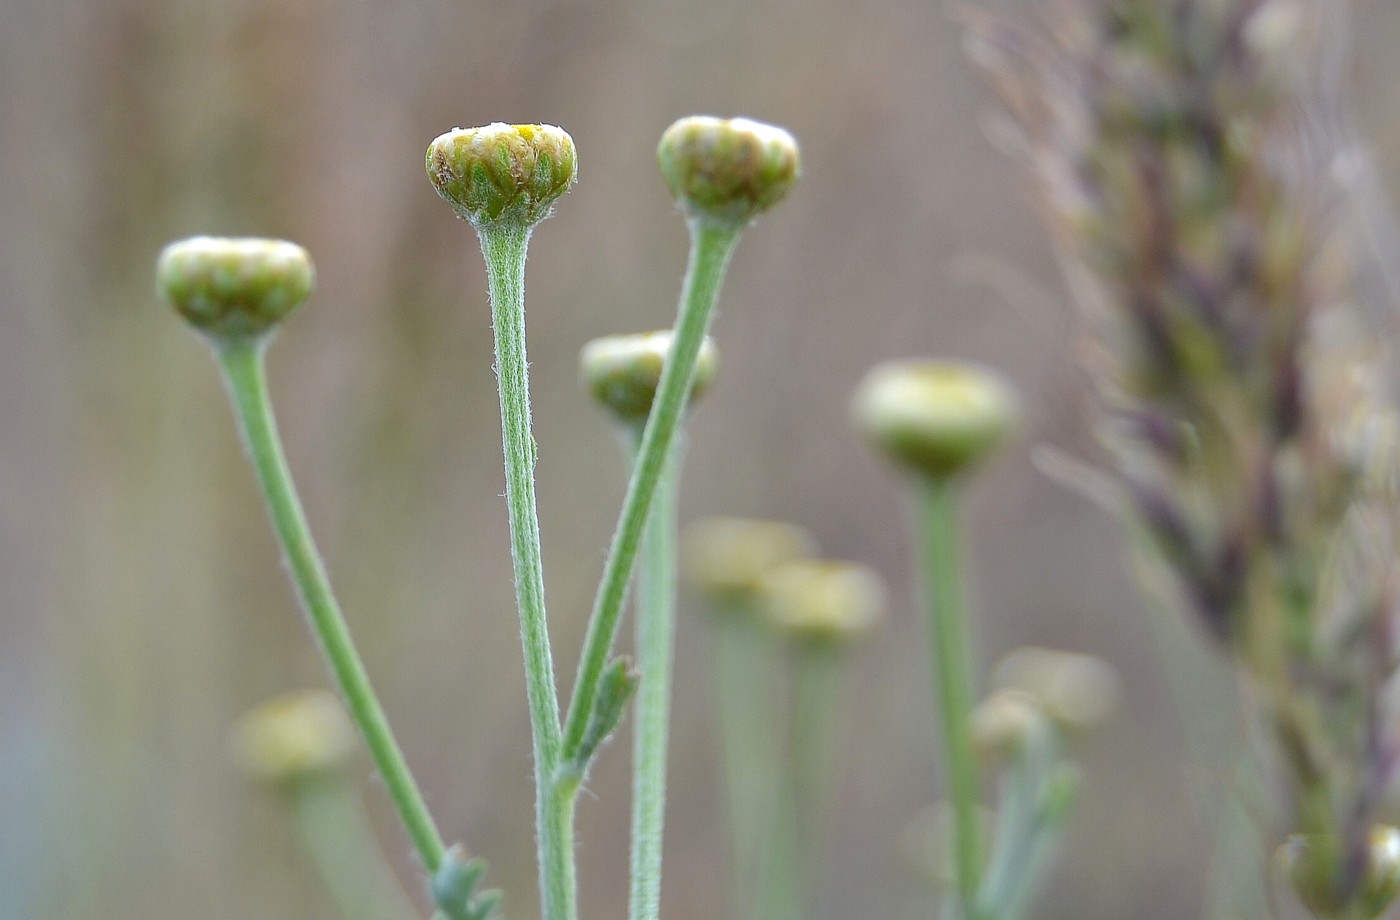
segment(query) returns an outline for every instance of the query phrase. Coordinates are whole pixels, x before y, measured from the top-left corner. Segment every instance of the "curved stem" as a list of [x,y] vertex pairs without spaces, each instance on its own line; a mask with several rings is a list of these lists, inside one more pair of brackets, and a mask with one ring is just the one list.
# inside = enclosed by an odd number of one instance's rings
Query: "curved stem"
[[920,494],[925,575],[927,582],[930,653],[936,689],[935,702],[939,712],[949,796],[954,814],[954,843],[957,882],[964,920],[973,920],[981,872],[981,847],[978,820],[978,775],[972,740],[971,719],[972,689],[970,673],[971,653],[962,587],[958,547],[958,485],[945,479],[924,484]]
[[701,345],[707,332],[726,269],[740,232],[739,228],[691,220],[691,251],[670,353],[663,370],[595,600],[563,731],[564,752],[566,759],[576,753],[584,735],[610,653],[653,498],[687,402]]
[[631,863],[630,920],[657,920],[659,914],[666,788],[668,727],[670,712],[672,663],[674,655],[676,589],[677,492],[679,481],[681,443],[678,437],[656,492],[646,529],[637,602],[636,645],[637,665],[641,675],[636,704],[633,758],[633,795],[631,837]]
[[265,498],[268,511],[299,598],[349,710],[359,728],[400,817],[428,874],[437,870],[445,847],[380,705],[333,593],[323,564],[316,549],[285,459],[268,394],[263,358],[263,341],[240,341],[222,345],[216,351],[246,447]]
[[534,478],[536,447],[532,434],[525,330],[524,273],[530,226],[501,225],[479,230],[492,307],[508,506],[517,607],[520,617],[536,775],[536,824],[542,910],[544,920],[572,920],[576,915],[576,888],[573,843],[573,786],[559,781],[561,757],[559,713],[545,610],[543,572]]

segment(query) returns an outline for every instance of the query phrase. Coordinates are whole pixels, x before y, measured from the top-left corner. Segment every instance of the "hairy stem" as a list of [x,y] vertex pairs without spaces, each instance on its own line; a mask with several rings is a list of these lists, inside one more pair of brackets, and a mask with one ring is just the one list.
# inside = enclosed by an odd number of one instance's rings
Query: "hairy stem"
[[707,332],[726,269],[741,230],[692,219],[690,259],[682,291],[672,344],[645,429],[591,614],[563,734],[566,758],[577,752],[592,713],[601,677],[607,664],[655,492],[684,413],[700,349]]
[[350,712],[364,738],[402,822],[427,872],[435,872],[444,854],[444,844],[397,743],[351,637],[348,626],[333,595],[325,568],[317,551],[284,456],[267,389],[262,342],[242,341],[223,345],[216,351],[248,454],[252,462],[296,591]]
[[542,913],[545,920],[574,920],[576,913],[576,886],[573,844],[573,785],[562,781],[559,711],[545,611],[543,572],[534,478],[536,446],[532,433],[525,329],[524,272],[531,227],[505,224],[479,230],[491,301],[502,424],[502,433],[516,598],[520,619],[536,776],[536,822]]
[[681,443],[678,438],[656,492],[646,529],[637,602],[636,644],[637,666],[642,676],[636,703],[633,760],[633,809],[632,814],[630,920],[657,920],[659,914],[666,788],[667,750],[676,608],[677,504]]
[[973,920],[981,871],[981,848],[978,818],[978,777],[971,730],[972,687],[970,673],[971,654],[959,559],[957,484],[943,480],[924,484],[920,493],[925,577],[928,605],[930,650],[949,796],[953,808],[955,871],[964,920]]

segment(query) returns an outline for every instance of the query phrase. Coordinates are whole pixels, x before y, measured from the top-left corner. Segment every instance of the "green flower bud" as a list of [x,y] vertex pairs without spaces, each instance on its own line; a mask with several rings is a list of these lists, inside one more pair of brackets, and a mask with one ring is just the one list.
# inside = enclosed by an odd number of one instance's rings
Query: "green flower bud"
[[885,605],[885,590],[881,578],[870,568],[854,563],[811,560],[798,560],[785,563],[770,570],[761,580],[758,592],[759,608],[769,622],[783,632],[800,640],[824,644],[841,644],[868,634],[878,622]]
[[912,471],[938,480],[953,476],[980,465],[1003,442],[1014,425],[1018,414],[1014,393],[999,374],[977,365],[951,362],[886,363],[873,369],[859,386],[853,403],[856,424],[874,445],[896,463]]
[[1400,830],[1379,824],[1371,830],[1364,873],[1354,886],[1344,886],[1346,855],[1337,836],[1316,834],[1293,834],[1281,845],[1275,855],[1276,864],[1303,904],[1318,920],[1329,920],[1356,917],[1372,918],[1380,916],[1400,892]]
[[973,743],[978,756],[988,764],[1019,760],[1035,741],[1037,735],[1043,735],[1049,728],[1045,713],[1034,697],[1018,690],[1000,690],[981,702],[974,711],[972,719]]
[[[610,336],[591,340],[581,352],[580,366],[583,383],[593,397],[623,423],[633,425],[644,421],[650,412],[673,336],[670,329],[640,334]],[[707,389],[717,370],[717,353],[712,339],[706,337],[701,346],[690,397],[692,403]]]
[[999,687],[1023,692],[1034,699],[1047,716],[1063,729],[1074,732],[1086,732],[1107,721],[1117,707],[1120,695],[1119,680],[1113,668],[1095,656],[1036,647],[1016,649],[1001,660],[993,671],[993,684]]
[[434,139],[426,153],[426,171],[439,195],[478,230],[496,223],[530,227],[549,216],[554,201],[567,192],[577,177],[577,160],[573,140],[562,128],[546,125],[511,125],[497,122],[484,127],[467,129],[457,128]]
[[815,541],[804,529],[782,522],[726,517],[711,517],[696,522],[687,529],[683,542],[681,556],[683,574],[692,585],[716,601],[728,603],[750,599],[767,571],[783,563],[810,556],[815,550]]
[[162,251],[156,267],[157,293],[199,331],[214,340],[255,339],[265,335],[307,298],[314,284],[314,270],[307,252],[296,244],[279,240],[251,238],[222,238],[202,236],[171,243]]
[[663,134],[658,149],[659,166],[672,195],[688,216],[740,228],[784,197],[800,173],[798,144],[785,129],[743,118],[726,120],[708,116],[691,116],[675,122]]
[[234,727],[231,738],[234,755],[254,778],[276,784],[288,784],[311,776],[334,772],[347,762],[356,747],[356,731],[340,702],[333,694],[323,690],[310,690],[288,694],[263,703],[243,716]]

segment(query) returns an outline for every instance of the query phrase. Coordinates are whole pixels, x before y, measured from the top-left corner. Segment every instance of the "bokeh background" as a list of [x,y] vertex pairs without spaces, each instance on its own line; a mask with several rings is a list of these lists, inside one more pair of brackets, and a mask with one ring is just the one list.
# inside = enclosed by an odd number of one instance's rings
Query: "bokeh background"
[[[293,467],[372,674],[446,834],[487,856],[513,918],[534,915],[529,739],[510,577],[485,281],[473,235],[432,192],[421,169],[425,143],[444,129],[498,120],[560,123],[580,148],[580,183],[536,234],[527,284],[542,516],[554,650],[566,687],[625,479],[615,440],[576,386],[576,350],[592,336],[666,326],[672,318],[687,239],[654,167],[655,138],[678,115],[746,114],[788,126],[803,143],[805,176],[790,199],[746,235],[716,325],[724,371],[693,420],[683,512],[785,517],[811,529],[828,554],[870,562],[891,581],[892,608],[882,633],[850,658],[836,833],[822,885],[820,918],[928,917],[925,883],[900,848],[910,817],[938,797],[927,675],[898,486],[847,427],[849,391],[872,363],[931,354],[977,359],[1005,368],[1026,398],[1025,434],[978,486],[969,521],[982,663],[1027,642],[1085,650],[1106,657],[1127,676],[1119,719],[1082,749],[1085,792],[1035,917],[1084,920],[1197,916],[1209,885],[1210,811],[1196,790],[1216,784],[1235,732],[1229,681],[1187,635],[1159,641],[1127,568],[1116,523],[1033,465],[1036,445],[1092,456],[1072,308],[1013,166],[995,153],[979,128],[994,103],[960,52],[959,31],[935,0],[479,0],[473,3],[297,0],[0,0],[0,919],[333,918],[334,910],[297,843],[284,803],[244,778],[228,756],[228,726],[255,702],[327,679],[294,606],[208,355],[151,294],[152,260],[167,240],[197,233],[279,235],[306,244],[319,264],[320,290],[271,351],[271,376]],[[727,864],[704,619],[692,603],[682,613],[664,907],[671,920],[728,916]],[[587,918],[626,913],[627,738],[603,757],[580,807],[582,905]],[[1355,5],[1354,97],[1384,177],[1400,180],[1393,87],[1400,78],[1400,5],[1366,0]],[[422,907],[407,846],[364,762],[358,775],[382,845]]]

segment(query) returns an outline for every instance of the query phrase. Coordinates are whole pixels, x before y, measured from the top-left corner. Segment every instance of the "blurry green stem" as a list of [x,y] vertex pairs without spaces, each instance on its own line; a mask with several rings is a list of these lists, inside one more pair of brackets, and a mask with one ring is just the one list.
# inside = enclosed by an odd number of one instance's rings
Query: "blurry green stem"
[[428,874],[435,872],[445,852],[443,842],[390,728],[331,589],[326,571],[314,544],[283,453],[269,397],[263,359],[264,341],[241,340],[219,344],[216,353],[233,403],[243,438],[260,484],[293,581],[303,607],[353,717],[359,727],[392,800]]
[[[658,485],[646,529],[637,602],[636,651],[641,680],[637,698],[633,758],[633,809],[632,814],[630,920],[657,920],[659,915],[667,766],[667,746],[675,631],[677,510],[681,442],[678,438],[671,452],[671,458]],[[639,449],[640,433],[633,440],[634,452]]]
[[589,622],[563,734],[565,757],[571,757],[577,752],[590,719],[602,674],[607,664],[653,498],[688,401],[698,356],[712,317],[726,269],[741,229],[693,219],[690,224],[691,249],[670,353],[665,363],[600,582]]
[[393,879],[386,871],[362,806],[347,785],[339,777],[319,777],[297,782],[289,791],[303,845],[313,861],[345,920],[406,920],[416,915]]
[[796,684],[794,690],[788,767],[776,775],[791,777],[789,782],[777,784],[772,790],[778,809],[765,864],[763,920],[796,920],[809,916],[814,907],[813,890],[821,876],[827,810],[831,797],[833,743],[837,721],[839,678],[837,649],[826,643],[807,643],[798,649]]
[[935,705],[939,709],[948,792],[953,807],[955,869],[964,920],[975,920],[976,899],[981,873],[981,847],[978,822],[978,776],[971,731],[972,687],[970,673],[971,653],[959,558],[958,484],[947,479],[931,479],[920,484],[919,497],[929,621],[930,657],[936,688]]
[[534,480],[536,446],[532,433],[525,329],[524,272],[531,226],[504,223],[478,230],[487,272],[493,318],[508,508],[517,605],[520,617],[535,765],[537,843],[543,920],[574,920],[576,913],[576,887],[573,842],[573,797],[577,787],[575,782],[562,778],[559,713],[545,609],[542,559]]

